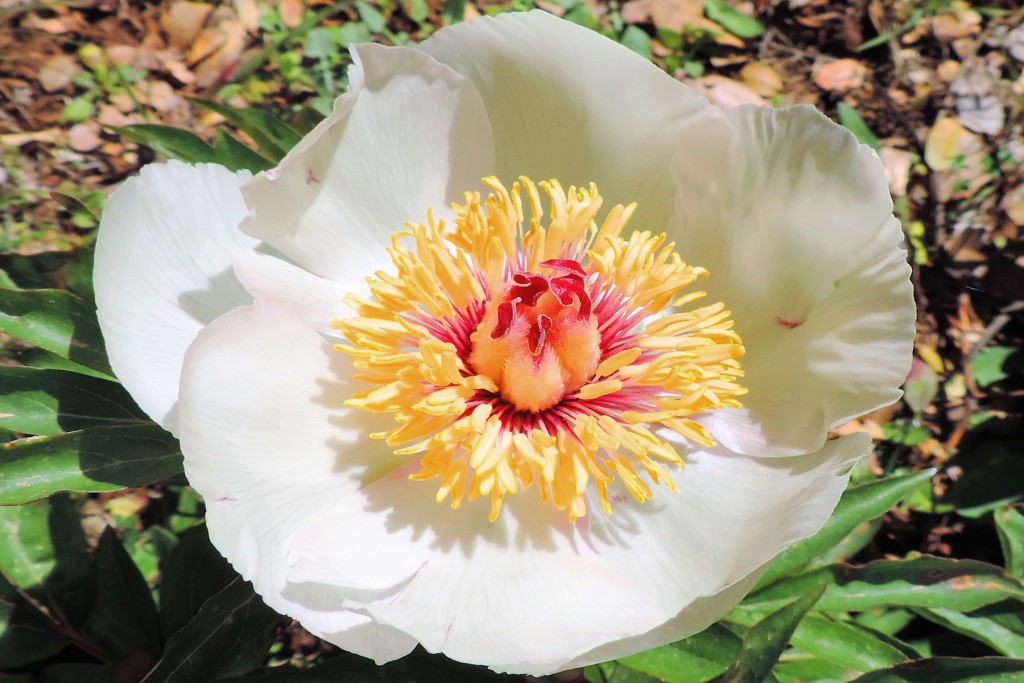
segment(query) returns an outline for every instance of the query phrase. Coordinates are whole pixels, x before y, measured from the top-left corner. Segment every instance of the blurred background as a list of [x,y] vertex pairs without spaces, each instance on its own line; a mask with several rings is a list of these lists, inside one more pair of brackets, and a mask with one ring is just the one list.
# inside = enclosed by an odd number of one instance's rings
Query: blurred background
[[[1024,399],[1024,116],[1024,11],[1015,0],[628,0],[517,0],[483,3],[429,0],[241,0],[214,2],[108,0],[35,2],[0,0],[0,287],[6,290],[65,290],[88,310],[92,244],[99,214],[111,188],[150,161],[170,157],[256,170],[270,167],[326,113],[347,84],[348,46],[364,41],[401,45],[420,42],[444,25],[506,11],[539,8],[603,33],[693,86],[719,106],[814,104],[875,150],[885,166],[896,212],[904,227],[919,311],[915,361],[903,401],[847,425],[838,432],[867,431],[878,442],[872,458],[854,473],[853,484],[918,481],[850,528],[814,564],[914,559],[919,554],[987,563],[1001,580],[1024,577]],[[0,680],[140,680],[165,653],[161,634],[115,636],[112,625],[133,623],[118,588],[141,580],[155,600],[137,610],[138,624],[157,616],[164,636],[185,626],[234,576],[209,546],[202,525],[202,506],[171,463],[161,476],[111,478],[105,489],[85,487],[28,505],[0,509]],[[847,615],[907,657],[1004,655],[1024,659],[1024,613],[1016,587],[1013,599],[952,611],[899,603]],[[265,666],[293,675],[319,662],[345,659],[296,624],[264,615],[250,636],[258,650],[215,674],[273,681]],[[820,653],[797,639],[771,675],[778,680],[852,680],[879,662],[855,664],[855,653]],[[25,434],[60,435],[139,416],[126,396],[117,395],[105,409],[79,395],[85,420],[29,429],[0,412],[0,442],[20,445]],[[427,659],[379,671],[352,660],[322,680],[469,680],[485,673]],[[40,340],[11,326],[17,313],[0,303],[0,367],[60,367]],[[704,680],[691,669],[635,662],[587,669],[591,681]],[[2,479],[16,476],[0,453],[0,502],[29,502],[6,495]],[[0,395],[13,396],[20,374],[0,375]],[[208,680],[198,664],[165,680]],[[75,603],[75,591],[87,584],[100,592]],[[151,458],[173,457],[174,444],[162,443]],[[939,473],[927,482],[907,476],[929,468]],[[238,598],[255,620],[260,609]]]

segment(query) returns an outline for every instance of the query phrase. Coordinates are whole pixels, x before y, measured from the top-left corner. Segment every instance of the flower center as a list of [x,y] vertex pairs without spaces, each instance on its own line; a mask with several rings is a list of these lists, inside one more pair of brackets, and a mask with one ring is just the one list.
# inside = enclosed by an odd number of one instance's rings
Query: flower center
[[553,271],[552,275],[524,272],[514,273],[503,294],[487,302],[483,319],[471,337],[473,348],[468,360],[476,371],[491,378],[499,388],[501,396],[518,410],[538,412],[557,404],[565,396],[580,389],[593,375],[600,361],[601,352],[597,318],[592,311],[592,300],[586,288],[585,271],[577,261],[569,259],[552,259],[541,264],[542,268]]
[[[585,515],[591,498],[610,515],[615,481],[640,502],[652,498],[651,485],[663,483],[674,492],[676,483],[666,466],[683,466],[682,458],[662,430],[668,430],[696,444],[714,445],[711,435],[690,416],[706,410],[739,406],[742,346],[723,303],[688,308],[705,293],[682,291],[707,272],[684,263],[664,234],[637,232],[622,236],[635,205],[612,207],[600,225],[595,221],[603,201],[596,188],[563,190],[555,180],[536,185],[524,177],[509,191],[494,178],[486,178],[490,196],[467,193],[465,205],[456,205],[453,225],[438,221],[428,209],[426,224],[409,223],[406,230],[393,236],[390,252],[397,274],[380,273],[369,279],[371,298],[346,297],[357,315],[334,322],[350,342],[337,347],[349,355],[367,388],[345,403],[352,408],[395,415],[395,428],[372,436],[383,439],[399,454],[419,457],[412,480],[440,480],[436,499],[458,509],[464,501],[489,496],[491,521],[497,519],[506,496],[537,485],[541,500],[567,512],[571,521]],[[540,189],[547,195],[549,210],[545,211]]]

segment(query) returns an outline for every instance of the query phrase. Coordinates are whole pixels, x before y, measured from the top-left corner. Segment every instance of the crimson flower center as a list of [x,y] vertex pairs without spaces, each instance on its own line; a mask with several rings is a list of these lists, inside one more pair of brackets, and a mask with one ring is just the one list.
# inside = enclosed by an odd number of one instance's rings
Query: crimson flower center
[[499,388],[502,397],[518,410],[536,412],[547,409],[581,388],[593,375],[601,359],[601,339],[586,280],[586,272],[578,261],[568,259],[552,259],[539,264],[552,274],[516,272],[502,294],[488,301],[483,319],[471,337],[473,347],[468,360],[476,371],[491,378]]

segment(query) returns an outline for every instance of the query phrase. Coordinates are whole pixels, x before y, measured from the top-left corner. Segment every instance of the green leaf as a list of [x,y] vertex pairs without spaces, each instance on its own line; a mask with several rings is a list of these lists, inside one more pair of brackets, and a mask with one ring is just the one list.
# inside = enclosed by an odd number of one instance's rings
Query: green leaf
[[859,142],[868,146],[877,152],[880,150],[880,141],[857,111],[852,107],[844,102],[839,102],[837,107],[839,120],[840,124],[852,132]]
[[778,662],[773,672],[781,683],[844,683],[850,680],[855,673],[847,669],[825,661],[808,656],[799,658],[799,652],[795,652],[791,659],[787,653],[787,660]]
[[188,131],[178,128],[155,124],[133,124],[125,127],[107,126],[112,130],[122,136],[146,146],[161,155],[189,163],[217,163],[218,159],[217,151],[200,137]]
[[869,673],[856,679],[853,683],[1018,683],[1024,670],[1024,660],[989,657],[968,659],[940,657],[906,662],[884,670]]
[[667,683],[689,683],[694,680],[707,680],[724,672],[740,651],[741,639],[720,625],[714,625],[704,631],[678,642],[649,650],[616,660],[620,665],[647,674],[660,681]]
[[116,383],[61,370],[48,370],[11,366],[0,366],[0,428],[27,434],[47,435],[105,425],[141,423],[148,420],[124,389]]
[[846,562],[871,542],[882,525],[883,518],[879,517],[859,524],[833,547],[825,550],[811,562],[809,566],[823,566],[827,564]]
[[978,517],[1024,498],[1024,489],[1019,482],[1024,482],[1024,460],[1021,456],[1020,444],[1024,442],[1024,418],[989,419],[969,429],[960,444],[959,452],[947,464],[962,468],[961,476],[951,483],[941,502],[953,505],[959,514],[970,517]]
[[793,545],[779,556],[759,582],[758,586],[764,586],[805,566],[823,553],[833,548],[862,524],[882,515],[905,496],[933,476],[934,471],[930,470],[908,475],[883,479],[851,488],[844,492],[833,514],[819,532],[810,538]]
[[946,559],[929,556],[922,556],[913,559],[875,561],[861,567],[834,565],[817,569],[802,575],[780,581],[749,595],[741,606],[763,612],[800,595],[804,595],[824,585],[827,589],[817,606],[818,610],[858,611],[891,606],[927,607],[937,604],[960,611],[972,610],[1009,598],[1024,599],[1024,586],[1000,568],[979,561]]
[[1004,559],[1006,570],[1019,579],[1024,579],[1024,515],[1018,507],[1006,507],[996,512],[994,516]]
[[26,290],[0,289],[0,331],[92,369],[113,376],[108,362],[93,305],[66,291],[54,289]]
[[716,679],[714,683],[760,683],[769,676],[779,657],[786,648],[799,623],[824,592],[823,587],[806,594],[773,612],[752,627],[745,636],[739,653],[736,659],[726,672]]
[[741,38],[753,38],[761,35],[764,29],[758,20],[739,11],[722,0],[705,0],[705,13],[709,19],[716,22],[732,34]]
[[111,375],[97,371],[61,357],[56,354],[37,347],[31,347],[23,349],[17,349],[9,352],[10,358],[19,365],[36,369],[53,370],[61,370],[87,376],[110,381],[114,379]]
[[157,612],[147,583],[122,545],[113,528],[107,526],[101,537],[94,555],[97,587],[96,605],[85,626],[86,633],[118,661],[126,660],[132,653],[142,652],[155,659],[159,655],[162,643]]
[[443,0],[442,9],[441,14],[445,24],[455,24],[463,21],[466,13],[467,0]]
[[83,214],[91,218],[94,224],[98,221],[98,217],[80,198],[60,192],[54,191],[50,191],[50,197],[64,208],[64,209],[73,214]]
[[[379,667],[368,659],[349,654],[333,657],[318,665],[300,672],[288,678],[288,683],[336,683],[341,680],[347,683],[413,682],[420,683],[515,683],[515,677],[496,674],[483,667],[453,661],[441,655],[432,655],[418,648],[409,655]],[[617,683],[626,683],[626,679],[616,679]],[[651,679],[645,678],[642,683],[651,683]]]
[[[50,500],[14,507],[0,506],[0,669],[27,665],[45,659],[66,647],[69,641],[58,629],[62,627],[78,627],[93,605],[92,577],[87,547],[77,510],[66,496],[56,496]],[[39,611],[41,606],[51,617]]]
[[363,0],[356,0],[355,5],[359,13],[361,20],[372,33],[382,34],[386,29],[386,21],[383,15],[376,9],[368,3]]
[[652,59],[651,45],[651,41],[650,37],[646,32],[634,25],[629,25],[625,27],[619,42],[624,46],[635,52],[648,60]]
[[[115,675],[115,668],[108,664],[65,663],[48,666],[43,672],[42,680],[46,683],[99,683],[120,680]],[[117,672],[123,675],[124,669],[119,666]]]
[[1004,362],[1019,349],[1013,347],[1001,346],[991,346],[986,348],[971,360],[970,364],[974,380],[980,387],[985,388],[1009,377],[1009,373],[1004,371]]
[[218,162],[231,170],[248,170],[254,173],[272,168],[275,164],[269,159],[262,155],[222,129],[216,129],[215,136]]
[[169,638],[162,658],[144,679],[145,683],[180,682],[184,683],[240,675],[258,666],[264,659],[273,641],[274,628],[283,619],[255,594],[250,583],[237,576],[223,589],[207,601],[192,620]]
[[896,608],[875,608],[857,614],[854,618],[854,622],[874,632],[892,636],[905,628],[915,619],[915,615],[908,609]]
[[[847,622],[836,621],[819,614],[809,614],[799,624],[792,636],[792,644],[810,654],[841,667],[863,672],[895,664],[920,654],[908,647],[900,649],[868,630]],[[726,617],[748,627],[756,620],[757,614],[738,610]]]
[[147,424],[137,426],[97,427],[55,436],[33,437],[6,443],[0,449],[0,505],[17,505],[63,491],[102,492],[146,485],[174,477],[182,472],[182,458],[177,441],[156,425]]
[[[11,604],[0,597],[0,669],[8,669],[26,666],[46,659],[59,652],[69,645],[69,640],[52,629],[49,621],[33,607],[23,604]],[[9,680],[4,677],[0,678],[5,683]]]
[[203,107],[223,116],[226,121],[251,137],[256,143],[261,151],[274,162],[280,161],[301,139],[301,135],[279,119],[264,111],[256,108],[238,109],[212,101],[198,98],[187,98],[191,103]]
[[166,634],[176,633],[192,620],[207,601],[233,581],[237,574],[209,541],[206,525],[199,525],[185,532],[164,564],[160,596],[160,617]]
[[1016,601],[1009,600],[990,605],[968,613],[961,613],[941,607],[925,608],[914,610],[921,616],[941,626],[984,643],[998,652],[1009,657],[1024,658],[1024,604]]
[[12,289],[66,289],[79,296],[88,299],[93,299],[91,276],[93,257],[92,248],[78,248],[70,251],[50,251],[33,254],[0,253],[0,287]]

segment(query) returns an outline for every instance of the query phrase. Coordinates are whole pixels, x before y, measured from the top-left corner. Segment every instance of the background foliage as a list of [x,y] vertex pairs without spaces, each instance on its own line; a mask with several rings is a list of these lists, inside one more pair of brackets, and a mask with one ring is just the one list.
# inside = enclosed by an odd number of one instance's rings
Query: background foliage
[[904,401],[839,429],[872,433],[878,445],[822,532],[784,552],[742,604],[711,629],[680,642],[558,678],[621,683],[723,681],[1024,681],[1024,418],[1021,413],[1024,186],[1024,26],[1024,12],[1008,0],[974,4],[960,0],[758,0],[633,0],[625,2],[515,0],[481,5],[461,0],[228,2],[224,3],[79,1],[41,3],[1,0],[0,5],[0,525],[0,680],[21,681],[435,681],[516,680],[419,652],[384,667],[336,650],[267,608],[208,542],[200,502],[182,477],[179,444],[147,419],[110,374],[92,304],[90,244],[107,189],[155,157],[217,162],[233,169],[268,169],[323,116],[346,85],[347,46],[368,40],[401,45],[421,40],[443,25],[485,14],[537,6],[604,33],[702,90],[717,104],[811,102],[830,113],[882,157],[911,250],[919,308],[917,352]]

